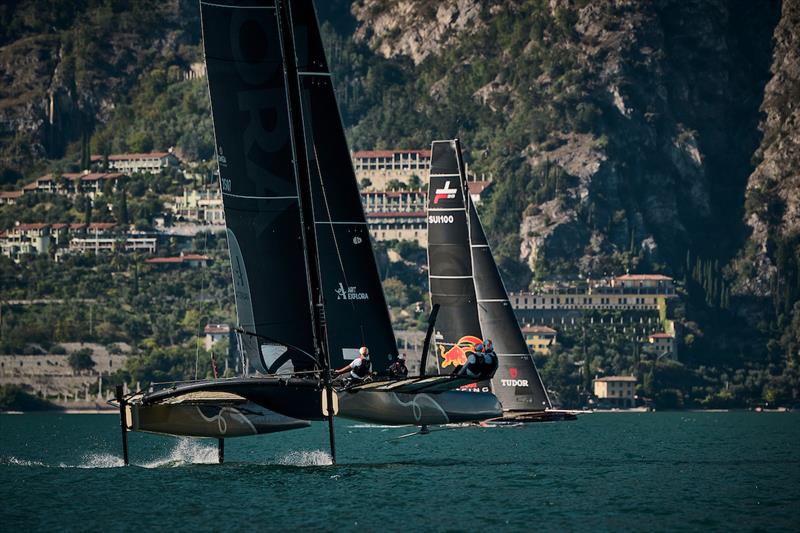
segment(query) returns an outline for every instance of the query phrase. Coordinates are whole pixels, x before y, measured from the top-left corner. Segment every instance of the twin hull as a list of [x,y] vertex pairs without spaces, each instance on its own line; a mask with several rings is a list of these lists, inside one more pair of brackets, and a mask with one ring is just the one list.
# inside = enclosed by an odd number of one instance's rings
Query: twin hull
[[[218,393],[206,398],[192,397],[191,393],[172,397],[171,401],[148,403],[134,399],[126,404],[126,424],[130,430],[183,436],[227,438],[270,433],[308,427],[311,420],[322,420],[321,390],[318,395],[316,415],[305,409],[305,418],[295,418],[251,401]],[[425,393],[414,394],[362,391],[355,392],[339,391],[338,395],[338,416],[364,422],[388,425],[431,425],[485,420],[502,415],[501,407],[494,394],[452,391],[431,394]]]

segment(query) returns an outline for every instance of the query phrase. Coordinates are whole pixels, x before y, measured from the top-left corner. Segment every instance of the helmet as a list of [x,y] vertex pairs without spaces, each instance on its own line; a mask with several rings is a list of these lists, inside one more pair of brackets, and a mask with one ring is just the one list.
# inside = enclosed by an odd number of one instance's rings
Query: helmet
[[402,353],[398,355],[398,360],[406,360],[406,354],[404,353]]
[[486,351],[492,351],[493,349],[493,345],[491,340],[490,339],[486,339],[484,342],[484,346]]
[[359,354],[365,358],[369,358],[369,352],[367,347],[366,346],[362,346],[359,350]]
[[484,347],[483,343],[479,343],[474,346],[474,351],[477,353],[482,352],[484,351]]

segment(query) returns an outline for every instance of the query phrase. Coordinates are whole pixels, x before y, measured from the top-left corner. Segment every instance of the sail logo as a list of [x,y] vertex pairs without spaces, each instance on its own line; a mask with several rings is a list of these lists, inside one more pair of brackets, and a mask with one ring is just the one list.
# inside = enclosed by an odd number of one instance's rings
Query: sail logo
[[505,387],[529,387],[529,382],[525,379],[516,379],[518,375],[518,371],[517,368],[512,367],[508,369],[511,379],[501,379],[501,385]]
[[428,223],[433,224],[450,224],[454,222],[454,218],[453,215],[428,215]]
[[451,365],[455,367],[459,365],[463,365],[467,363],[468,354],[475,353],[475,345],[482,343],[480,338],[473,336],[462,336],[454,346],[446,351],[444,346],[439,346],[440,355],[442,359],[441,364],[441,369]]
[[450,188],[450,181],[448,180],[443,188],[437,189],[435,190],[435,194],[433,204],[438,204],[440,199],[453,199],[456,197],[457,189],[453,188]]
[[346,287],[340,282],[338,287],[335,291],[337,295],[337,300],[369,300],[368,294],[364,292],[358,292],[357,287],[351,286]]

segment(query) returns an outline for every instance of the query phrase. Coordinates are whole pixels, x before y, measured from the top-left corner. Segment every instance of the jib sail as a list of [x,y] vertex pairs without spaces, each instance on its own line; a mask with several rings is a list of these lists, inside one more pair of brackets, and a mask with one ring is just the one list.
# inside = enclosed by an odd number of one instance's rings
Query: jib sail
[[313,208],[327,323],[327,342],[332,367],[339,367],[357,357],[359,346],[369,347],[373,370],[385,370],[397,355],[397,348],[371,244],[369,232],[341,120],[313,6],[311,0],[292,1],[292,24],[296,49],[306,154],[313,198]]
[[467,195],[461,178],[463,167],[459,141],[433,141],[432,148],[427,210],[429,282],[431,303],[440,305],[434,336],[434,348],[438,363],[437,368],[440,373],[450,373],[459,365],[465,364],[467,356],[481,340],[481,329],[477,309],[471,257],[466,202]]
[[476,210],[473,204],[469,202],[469,223],[474,281],[477,298],[477,306],[481,327],[485,338],[491,339],[499,361],[498,369],[491,381],[493,391],[500,401],[506,411],[521,411],[544,410],[551,407],[549,399],[519,326]]

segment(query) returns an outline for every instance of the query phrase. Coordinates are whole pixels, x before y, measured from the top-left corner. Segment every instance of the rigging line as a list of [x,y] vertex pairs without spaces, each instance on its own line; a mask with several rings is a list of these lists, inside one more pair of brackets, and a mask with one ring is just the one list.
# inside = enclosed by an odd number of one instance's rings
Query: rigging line
[[[327,197],[325,184],[323,179],[315,142],[312,137],[312,145],[314,153],[314,158],[318,174],[323,197],[323,202],[328,216],[328,220],[333,220],[331,214]],[[331,232],[341,272],[344,279],[345,285],[349,288],[350,286],[343,263],[336,234],[332,225],[331,227]],[[355,304],[352,300],[347,300],[350,304],[352,309],[355,310]]]

